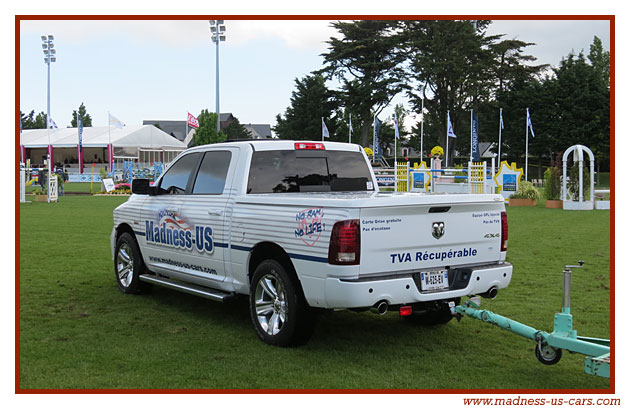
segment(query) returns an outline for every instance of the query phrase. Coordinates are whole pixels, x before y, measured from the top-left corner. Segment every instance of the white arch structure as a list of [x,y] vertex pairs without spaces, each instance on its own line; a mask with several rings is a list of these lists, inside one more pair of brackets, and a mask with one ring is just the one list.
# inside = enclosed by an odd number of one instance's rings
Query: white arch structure
[[[572,146],[565,151],[563,155],[563,173],[562,192],[563,208],[566,210],[593,210],[594,206],[594,156],[592,152],[588,147],[579,144]],[[574,201],[568,197],[567,180],[567,160],[570,153],[573,153],[573,157],[574,163],[577,162],[579,167],[579,194],[578,201]],[[584,200],[583,176],[584,160],[584,151],[588,154],[590,161],[590,196],[588,201]]]

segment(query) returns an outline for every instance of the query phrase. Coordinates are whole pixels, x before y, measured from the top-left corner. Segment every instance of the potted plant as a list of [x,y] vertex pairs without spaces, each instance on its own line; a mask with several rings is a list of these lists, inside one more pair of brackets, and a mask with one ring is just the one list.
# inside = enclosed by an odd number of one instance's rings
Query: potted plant
[[35,201],[38,202],[47,202],[48,198],[47,194],[41,186],[38,186],[33,189],[31,193],[36,196],[35,197]]
[[535,188],[531,182],[524,181],[519,184],[519,189],[515,193],[510,196],[509,201],[509,206],[536,206],[536,201],[541,198],[540,192]]
[[546,208],[562,208],[564,203],[560,200],[561,190],[561,172],[560,168],[555,166],[551,166],[545,171],[544,176],[544,196],[546,200],[545,204]]

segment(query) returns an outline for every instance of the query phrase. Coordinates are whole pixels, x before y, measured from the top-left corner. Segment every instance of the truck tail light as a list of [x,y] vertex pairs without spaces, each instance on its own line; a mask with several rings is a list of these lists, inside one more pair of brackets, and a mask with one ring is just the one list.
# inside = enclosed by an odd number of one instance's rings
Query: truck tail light
[[329,248],[328,260],[330,264],[339,265],[358,265],[360,262],[360,225],[359,220],[355,219],[336,222],[333,227]]
[[323,143],[302,142],[296,142],[294,146],[296,150],[325,150],[325,147]]
[[507,214],[505,211],[501,212],[501,251],[505,251],[507,250],[508,240],[508,223]]

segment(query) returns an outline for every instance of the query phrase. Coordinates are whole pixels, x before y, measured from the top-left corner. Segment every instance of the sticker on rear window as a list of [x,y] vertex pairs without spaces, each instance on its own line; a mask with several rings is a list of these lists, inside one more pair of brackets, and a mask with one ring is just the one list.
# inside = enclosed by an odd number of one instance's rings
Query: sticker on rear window
[[372,190],[373,188],[373,183],[371,181],[367,181],[366,184],[366,189],[368,190]]

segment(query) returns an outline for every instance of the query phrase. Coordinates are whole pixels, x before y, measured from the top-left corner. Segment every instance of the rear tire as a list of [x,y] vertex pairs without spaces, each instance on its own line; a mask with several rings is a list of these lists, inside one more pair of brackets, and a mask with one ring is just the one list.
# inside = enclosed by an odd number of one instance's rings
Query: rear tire
[[119,236],[116,246],[114,257],[114,266],[117,283],[120,290],[126,294],[137,294],[149,291],[151,287],[149,283],[141,282],[139,276],[145,273],[146,269],[136,239],[129,232],[124,232]]
[[[451,321],[453,317],[447,302],[437,302],[433,308],[419,311],[415,311],[409,316],[404,317],[408,322],[412,322],[419,325],[426,326],[444,325]],[[449,301],[454,301],[456,306],[460,304],[460,297]]]
[[250,313],[253,325],[259,338],[267,344],[284,347],[300,345],[306,342],[312,334],[314,327],[314,315],[303,296],[300,285],[296,277],[288,272],[286,268],[275,260],[265,260],[255,269],[250,288]]

